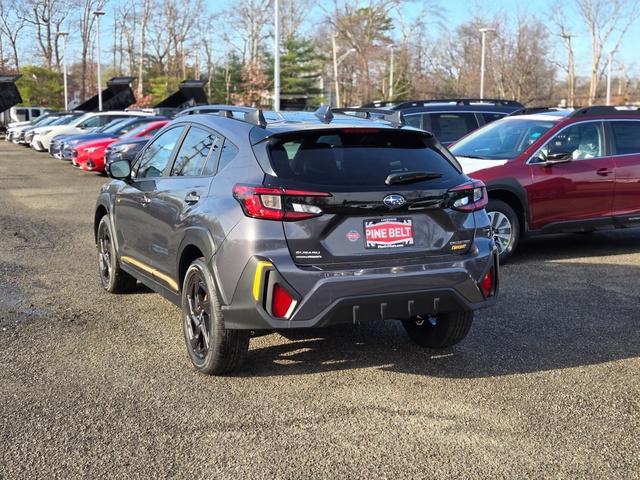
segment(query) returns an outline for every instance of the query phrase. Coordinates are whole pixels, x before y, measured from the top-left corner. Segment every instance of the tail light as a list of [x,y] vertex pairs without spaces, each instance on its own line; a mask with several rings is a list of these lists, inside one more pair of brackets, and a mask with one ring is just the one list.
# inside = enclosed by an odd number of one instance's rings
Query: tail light
[[495,281],[494,268],[492,267],[485,275],[479,283],[479,287],[484,297],[488,298],[494,294],[495,290]]
[[452,199],[451,208],[459,211],[468,212],[473,212],[485,208],[488,203],[488,197],[486,187],[482,181],[476,180],[472,180],[449,190]]
[[246,215],[255,218],[272,220],[295,221],[319,216],[323,213],[320,207],[304,203],[305,198],[314,197],[329,197],[330,193],[246,185],[238,184],[233,187],[233,195],[240,203]]

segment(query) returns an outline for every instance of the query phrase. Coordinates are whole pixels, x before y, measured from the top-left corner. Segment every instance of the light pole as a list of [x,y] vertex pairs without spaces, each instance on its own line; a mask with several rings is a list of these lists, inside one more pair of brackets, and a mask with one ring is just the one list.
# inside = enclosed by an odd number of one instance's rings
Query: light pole
[[567,107],[574,107],[575,87],[575,74],[574,55],[572,47],[572,39],[574,35],[567,33],[563,33],[559,36],[565,40],[568,51],[568,62],[567,66],[568,74],[567,80],[568,96]]
[[100,17],[106,13],[102,11],[93,11],[92,13],[96,18],[96,39],[97,61],[97,76],[98,98],[98,110],[102,112],[102,98],[101,79],[100,40]]
[[56,36],[63,36],[63,74],[64,96],[64,105],[65,111],[68,111],[68,94],[67,71],[67,42],[68,32],[57,32]]
[[480,28],[479,30],[481,33],[481,62],[480,85],[480,100],[484,100],[484,85],[485,65],[486,43],[486,32],[495,32],[496,30],[495,28],[491,28],[485,27],[487,28]]
[[607,76],[606,91],[606,105],[611,105],[611,90],[612,70],[613,56],[616,50],[611,50],[608,54]]
[[394,50],[396,46],[393,44],[386,46],[390,51],[390,63],[389,80],[388,99],[391,101],[393,98],[394,68]]
[[275,0],[274,3],[274,72],[274,109],[276,112],[280,110],[280,33],[279,4],[279,0]]
[[338,71],[338,67],[344,60],[351,53],[355,52],[355,48],[351,48],[344,53],[339,57],[337,57],[336,36],[335,32],[332,36],[333,64],[334,82],[336,103],[336,107],[340,108],[340,95],[339,86]]

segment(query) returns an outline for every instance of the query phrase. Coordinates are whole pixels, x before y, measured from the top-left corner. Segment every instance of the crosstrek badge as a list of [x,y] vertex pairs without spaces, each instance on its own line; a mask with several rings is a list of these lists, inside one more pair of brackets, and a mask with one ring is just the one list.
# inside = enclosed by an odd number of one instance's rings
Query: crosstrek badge
[[396,248],[414,245],[412,220],[408,218],[392,218],[394,219],[364,220],[364,226],[366,241],[366,248]]

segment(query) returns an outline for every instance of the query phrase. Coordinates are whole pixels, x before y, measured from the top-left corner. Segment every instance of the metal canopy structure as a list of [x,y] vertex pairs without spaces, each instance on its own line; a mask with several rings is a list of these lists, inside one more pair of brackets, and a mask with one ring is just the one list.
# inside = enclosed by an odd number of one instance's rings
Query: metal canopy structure
[[[136,77],[114,77],[107,81],[107,88],[102,91],[103,111],[123,110],[130,106],[136,102],[135,96],[131,86]],[[96,95],[74,108],[74,110],[87,111],[98,111],[99,105],[99,100],[98,95]]]
[[0,113],[1,113],[22,102],[22,98],[15,83],[22,75],[0,75]]
[[171,108],[180,109],[201,105],[207,105],[208,99],[204,87],[207,83],[207,80],[185,80],[179,84],[179,90],[175,92],[154,106],[155,109]]

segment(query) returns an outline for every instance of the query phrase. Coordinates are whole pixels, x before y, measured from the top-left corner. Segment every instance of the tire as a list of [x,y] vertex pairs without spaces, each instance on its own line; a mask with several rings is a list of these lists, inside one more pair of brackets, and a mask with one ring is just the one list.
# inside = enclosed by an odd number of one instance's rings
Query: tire
[[515,211],[510,205],[503,201],[495,199],[490,199],[486,208],[488,214],[491,221],[492,228],[497,229],[494,232],[494,237],[499,254],[500,262],[505,263],[513,254],[518,244],[520,237],[520,221]]
[[192,262],[185,275],[182,291],[182,319],[185,341],[189,358],[196,369],[201,372],[210,375],[222,375],[238,369],[245,361],[249,347],[250,331],[246,330],[229,330],[225,328],[223,315],[218,298],[214,281],[203,259],[199,258]]
[[121,269],[117,256],[110,223],[107,215],[104,215],[100,221],[97,233],[98,269],[102,286],[107,292],[117,294],[127,293],[133,291],[137,285],[137,280],[132,276]]
[[420,317],[402,321],[403,326],[413,342],[422,347],[437,349],[448,348],[458,343],[465,338],[469,331],[472,324],[474,315],[472,311],[458,311],[454,312],[443,313],[432,316]]

